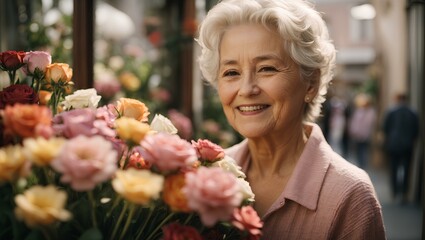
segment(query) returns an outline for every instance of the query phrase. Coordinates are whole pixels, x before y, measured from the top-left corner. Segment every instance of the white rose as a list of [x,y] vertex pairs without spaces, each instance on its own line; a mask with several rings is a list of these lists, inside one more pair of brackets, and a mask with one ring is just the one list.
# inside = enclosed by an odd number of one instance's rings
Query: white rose
[[88,108],[97,108],[99,102],[101,98],[101,96],[99,96],[94,88],[89,88],[91,89],[84,89],[75,91],[73,94],[66,96],[64,101],[62,103],[64,107],[65,110],[75,109]]
[[150,125],[152,131],[161,132],[172,134],[177,134],[178,130],[176,128],[169,119],[160,114],[156,114]]
[[241,167],[237,165],[234,159],[226,155],[222,160],[214,162],[212,165],[213,166],[219,167],[233,174],[238,178],[246,178],[246,176],[244,172],[242,172]]
[[249,183],[245,179],[241,178],[237,178],[239,186],[240,186],[240,191],[242,194],[244,199],[251,202],[255,201],[255,199],[254,201],[255,195],[252,190]]

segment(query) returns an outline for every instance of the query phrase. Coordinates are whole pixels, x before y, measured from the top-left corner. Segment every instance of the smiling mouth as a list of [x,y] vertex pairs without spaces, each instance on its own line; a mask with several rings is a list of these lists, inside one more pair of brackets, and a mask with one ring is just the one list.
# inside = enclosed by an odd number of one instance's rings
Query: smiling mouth
[[241,106],[237,107],[238,110],[242,112],[253,112],[261,110],[266,108],[270,106],[268,105],[255,105],[251,106]]

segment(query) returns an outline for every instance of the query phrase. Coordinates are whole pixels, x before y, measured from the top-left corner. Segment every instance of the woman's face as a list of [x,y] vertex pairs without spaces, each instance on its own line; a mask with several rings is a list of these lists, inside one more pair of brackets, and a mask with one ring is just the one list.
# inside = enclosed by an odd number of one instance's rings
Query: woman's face
[[218,78],[218,93],[226,116],[229,122],[239,133],[248,138],[269,137],[275,134],[280,135],[290,129],[300,125],[303,118],[304,100],[309,87],[300,80],[299,67],[288,57],[283,48],[283,43],[280,37],[260,25],[252,24],[247,25],[239,25],[228,28],[223,36],[220,48],[220,58]]

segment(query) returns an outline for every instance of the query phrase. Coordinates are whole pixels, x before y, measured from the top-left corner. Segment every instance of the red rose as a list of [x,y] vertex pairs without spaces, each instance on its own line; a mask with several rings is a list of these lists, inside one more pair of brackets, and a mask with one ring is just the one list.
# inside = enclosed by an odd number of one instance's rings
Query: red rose
[[0,53],[0,68],[6,71],[7,70],[13,71],[18,69],[21,68],[24,64],[23,60],[26,54],[25,52],[21,51],[6,51]]
[[201,236],[196,229],[190,226],[181,225],[176,223],[172,223],[167,225],[162,228],[164,233],[163,240],[184,240],[188,239],[195,240],[202,240]]
[[10,85],[10,86],[3,89],[3,91],[0,91],[0,109],[4,109],[6,105],[13,105],[16,103],[29,104],[33,104],[38,103],[39,99],[38,96],[33,89],[29,86],[28,85],[14,84],[15,85]]

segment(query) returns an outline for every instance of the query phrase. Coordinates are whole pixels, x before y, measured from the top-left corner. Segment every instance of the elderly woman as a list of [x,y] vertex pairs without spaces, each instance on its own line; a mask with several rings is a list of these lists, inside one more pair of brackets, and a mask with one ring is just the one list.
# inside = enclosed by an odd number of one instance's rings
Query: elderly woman
[[335,48],[329,39],[326,26],[320,15],[307,2],[300,0],[223,0],[210,10],[200,27],[198,42],[203,50],[199,60],[202,76],[216,87],[225,114],[232,127],[245,137],[244,141],[228,149],[227,153],[237,161],[245,172],[255,195],[255,209],[264,221],[263,238],[268,240],[281,239],[385,239],[381,208],[373,186],[367,173],[348,162],[332,150],[315,121],[319,115],[332,74],[335,60]]

